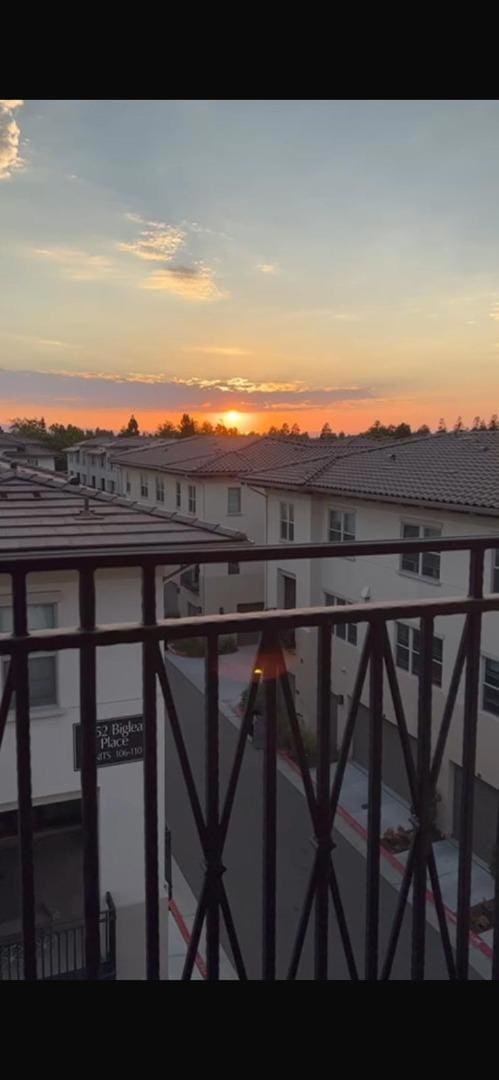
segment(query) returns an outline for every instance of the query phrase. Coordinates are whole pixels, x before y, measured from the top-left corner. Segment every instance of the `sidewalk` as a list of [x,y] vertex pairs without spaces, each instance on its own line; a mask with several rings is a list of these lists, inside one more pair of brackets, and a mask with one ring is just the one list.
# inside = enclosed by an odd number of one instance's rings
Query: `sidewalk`
[[[168,928],[168,979],[178,982],[181,978],[197,906],[197,901],[180,869],[176,863],[172,860],[173,876],[173,897],[169,905]],[[192,981],[202,981],[206,978],[205,949],[206,937],[204,927],[201,935],[198,952],[192,975]],[[236,974],[223,949],[220,949],[220,980],[236,980]]]
[[[346,767],[341,789],[341,797],[334,826],[358,851],[365,855],[367,834],[367,802],[368,780],[366,771],[351,761]],[[243,646],[237,653],[219,656],[219,711],[239,729],[241,720],[238,708],[242,692],[248,686],[255,657],[256,646]],[[459,854],[458,845],[448,838],[433,844],[443,901],[448,918],[450,935],[456,922],[458,867]],[[381,821],[382,834],[388,827],[410,826],[408,806],[384,786],[382,790]],[[490,962],[492,958],[493,929],[480,934],[470,934],[470,961],[483,978],[490,978]],[[471,905],[494,897],[494,881],[489,872],[474,859],[472,863],[471,894]],[[204,694],[204,659],[181,657],[169,651],[166,657]],[[382,848],[381,873],[395,888],[399,890],[408,852],[394,854]],[[298,766],[287,755],[281,754],[278,767],[297,788],[304,791]],[[432,894],[428,891],[428,920],[438,929]],[[331,779],[334,775],[335,765],[331,765]],[[411,886],[408,903],[413,899]],[[311,768],[311,775],[315,780],[315,770]]]

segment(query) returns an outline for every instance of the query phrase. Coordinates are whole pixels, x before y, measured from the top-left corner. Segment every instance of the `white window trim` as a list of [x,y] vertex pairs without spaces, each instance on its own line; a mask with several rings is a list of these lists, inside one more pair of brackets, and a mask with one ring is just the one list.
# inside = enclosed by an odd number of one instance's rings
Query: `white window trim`
[[[394,620],[393,627],[393,642],[392,640],[394,666],[404,674],[419,679],[418,673],[413,673],[410,667],[408,671],[397,664],[396,651],[398,643],[397,638],[397,624],[401,624],[411,630],[420,630],[419,620],[408,620],[401,618]],[[442,676],[440,684],[432,682],[433,689],[444,691],[444,666],[445,644],[445,636],[439,632],[437,634],[434,629],[433,637],[439,639],[442,644],[442,651],[441,672]],[[413,644],[412,646],[413,639],[411,634],[410,639],[410,643],[407,648],[412,662]]]
[[[188,513],[195,515],[197,512],[197,486],[194,484],[188,484]],[[191,509],[191,504],[194,503],[194,509]],[[193,492],[193,495],[190,493]]]
[[[423,582],[440,588],[442,584],[442,578],[437,579],[403,569],[401,566],[402,552],[398,557],[398,574],[411,580]],[[443,527],[441,523],[423,522],[419,520],[403,518],[400,523],[400,538],[404,539],[403,531],[405,526],[417,527],[421,529],[428,528],[440,529],[440,538],[442,538],[443,532]],[[440,572],[441,566],[442,553],[439,551],[440,559]],[[421,561],[422,551],[419,555]],[[420,536],[421,539],[425,538]]]
[[[295,503],[282,500],[279,501],[279,543],[295,543],[295,529],[296,525],[295,514]],[[292,540],[287,534],[286,538],[282,536],[282,525],[286,524],[286,532],[289,533],[289,526],[292,525],[293,531],[293,535]],[[282,507],[286,507],[286,513],[283,518]],[[292,512],[292,517],[289,512],[291,508]]]
[[[227,515],[232,517],[235,516],[242,516],[242,490],[241,486],[232,485],[227,488]],[[235,511],[230,509],[230,495],[228,494],[232,491],[239,491],[239,509]]]
[[[339,640],[357,649],[359,642],[359,630],[360,624],[356,623],[354,624],[345,624],[346,628],[345,638],[339,638]],[[337,601],[342,601],[341,607],[342,606],[348,606],[354,603],[354,601],[349,600],[337,593],[333,593],[323,589],[324,597],[330,597]],[[348,625],[355,625],[357,632],[357,641],[353,642],[348,639]],[[338,626],[333,626],[332,631],[334,637],[338,637],[336,631]],[[326,600],[325,602],[326,606],[339,606],[341,605],[328,605]]]
[[[59,668],[58,653],[56,649],[54,651],[39,652],[35,655],[42,657],[55,657],[55,679],[56,701],[49,705],[38,706],[30,704],[30,715],[38,719],[63,716],[67,710],[60,706]],[[56,609],[54,630],[58,625],[58,606],[62,597],[62,592],[51,592],[27,593],[27,607],[37,604],[52,604]],[[12,609],[12,597],[7,594],[0,594],[0,607]],[[11,706],[7,716],[7,723],[15,722],[15,711]],[[0,662],[0,679],[1,691],[3,694],[4,684],[2,666]],[[2,657],[3,661],[9,657]]]
[[499,657],[493,655],[488,653],[482,652],[480,658],[480,680],[479,687],[480,685],[479,702],[479,710],[483,712],[488,716],[495,717],[499,722],[499,713],[495,713],[489,710],[484,708],[483,703],[485,680],[485,669],[487,660],[493,661],[495,663],[499,663]]
[[[328,543],[333,543],[338,541],[329,541],[330,523],[330,513],[333,512],[343,515],[348,514],[352,514],[355,520],[354,524],[355,528],[355,536],[354,541],[339,541],[340,543],[347,542],[357,542],[357,509],[343,505],[336,505],[334,506],[328,506],[326,512],[326,535]],[[349,561],[356,561],[356,556],[341,556]],[[342,527],[342,535],[343,533],[343,525]]]

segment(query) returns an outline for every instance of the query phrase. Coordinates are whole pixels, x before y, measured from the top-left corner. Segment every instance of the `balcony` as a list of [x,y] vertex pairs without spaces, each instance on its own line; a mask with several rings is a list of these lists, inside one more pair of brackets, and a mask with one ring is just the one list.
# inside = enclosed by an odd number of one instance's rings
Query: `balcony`
[[[96,650],[121,644],[141,643],[144,752],[146,978],[159,979],[158,732],[157,689],[165,704],[165,721],[180,771],[204,869],[197,908],[182,977],[190,980],[204,928],[206,932],[207,980],[219,980],[221,947],[228,949],[237,977],[248,979],[248,957],[240,943],[240,911],[233,909],[223,877],[235,850],[228,841],[259,691],[264,703],[260,814],[262,830],[261,855],[250,867],[251,877],[261,882],[261,904],[249,917],[261,919],[258,980],[296,979],[307,936],[313,929],[313,978],[321,982],[336,978],[335,963],[339,956],[350,979],[376,981],[391,978],[404,924],[409,924],[410,951],[408,979],[427,979],[430,907],[448,980],[470,979],[470,919],[474,790],[478,728],[481,616],[499,610],[499,594],[483,595],[484,554],[498,542],[490,537],[294,545],[287,558],[302,560],[462,551],[469,554],[469,588],[466,596],[181,618],[158,620],[155,608],[155,568],[178,564],[178,553],[152,549],[3,555],[0,572],[12,577],[13,633],[0,635],[0,655],[9,661],[0,710],[0,745],[13,693],[15,698],[23,943],[17,948],[21,976],[30,981],[45,977],[35,916],[28,657],[36,652],[78,650],[80,658],[81,775],[84,843],[84,922],[77,978],[103,978],[98,854],[96,724]],[[278,771],[278,702],[283,700],[313,846],[310,872],[284,962],[280,951]],[[384,709],[387,695],[393,706],[411,801],[413,829],[388,933],[380,934],[383,899],[381,820]],[[338,872],[338,822],[341,793],[365,685],[369,694],[366,856],[362,902],[349,898]],[[434,851],[432,809],[461,680],[464,685],[457,911],[455,920],[448,917]],[[197,779],[161,644],[196,636],[206,639],[203,739],[204,794]],[[260,639],[225,785],[221,784],[222,747],[220,718],[218,637],[258,632]],[[65,569],[79,573],[80,628],[27,631],[27,574]],[[286,663],[283,635],[306,628],[317,635],[316,773],[311,771]],[[366,626],[344,730],[333,770],[330,723],[331,680],[334,667],[333,630],[338,624]],[[95,573],[100,568],[129,566],[142,569],[142,622],[97,627],[95,620]],[[419,620],[417,752],[413,750],[387,626],[403,619]],[[461,615],[464,625],[436,738],[432,744],[433,620]],[[283,561],[282,545],[242,549],[224,547],[224,561]],[[493,940],[488,978],[499,979],[498,867],[496,859]],[[196,548],[189,555],[198,564],[220,562],[220,551]],[[53,978],[71,977],[61,969]],[[249,850],[239,854],[247,863]]]
[[[36,976],[38,980],[77,980],[86,978],[85,955],[85,927],[83,922],[75,921],[68,923],[53,923],[48,916],[45,925],[37,925],[35,933],[36,965]],[[116,911],[111,895],[106,893],[106,909],[99,916],[100,958],[98,978],[102,980],[114,980],[116,976]],[[0,938],[0,981],[18,981],[24,978],[25,968],[23,936],[18,934]]]

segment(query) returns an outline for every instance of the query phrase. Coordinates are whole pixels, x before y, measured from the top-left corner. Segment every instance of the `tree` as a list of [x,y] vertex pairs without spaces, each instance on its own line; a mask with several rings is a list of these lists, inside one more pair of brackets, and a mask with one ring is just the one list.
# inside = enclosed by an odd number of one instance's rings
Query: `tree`
[[292,436],[299,436],[300,434],[300,427],[297,422],[294,422],[291,428],[290,433]]
[[128,422],[127,426],[122,428],[119,433],[120,437],[138,436],[140,432],[138,423],[134,415],[132,414]]
[[423,435],[427,435],[431,434],[431,432],[429,426],[425,424],[423,424],[417,429],[416,434],[421,436]]
[[403,422],[396,426],[393,433],[395,438],[399,439],[408,438],[412,435],[412,431],[410,425]]
[[32,439],[45,442],[47,433],[45,420],[42,416],[40,419],[34,418],[15,418],[10,423],[10,432],[14,435],[26,439]]
[[463,421],[461,416],[458,416],[453,428],[454,432],[459,432],[463,430],[464,426]]
[[204,421],[199,429],[199,433],[205,435],[212,435],[214,432],[214,427],[212,423],[208,421]]
[[488,426],[488,430],[494,431],[499,429],[499,423],[497,414],[493,414],[490,419]]
[[334,437],[334,434],[329,423],[330,422],[325,422],[321,430],[319,438],[326,439]]
[[474,417],[472,425],[472,430],[476,431],[479,430],[481,421],[480,417],[478,415]]
[[443,433],[447,432],[447,429],[444,418],[440,418],[438,426],[438,432]]
[[188,413],[184,413],[181,418],[179,426],[179,434],[180,438],[185,438],[195,436],[197,429],[197,423]]
[[156,431],[156,436],[160,438],[173,438],[178,437],[179,431],[171,421],[165,421],[159,425]]

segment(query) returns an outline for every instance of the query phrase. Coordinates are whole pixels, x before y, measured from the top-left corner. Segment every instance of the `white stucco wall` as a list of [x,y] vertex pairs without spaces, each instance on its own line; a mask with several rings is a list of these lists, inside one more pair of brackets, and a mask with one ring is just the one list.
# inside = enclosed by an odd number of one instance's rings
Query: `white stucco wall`
[[[304,561],[280,560],[270,565],[268,571],[267,602],[269,607],[280,606],[279,576],[282,572],[296,575],[297,607],[324,604],[326,592],[350,602],[362,603],[362,591],[368,589],[370,601],[455,597],[468,594],[468,554],[459,552],[441,554],[440,580],[434,583],[400,571],[400,556],[371,556],[330,560]],[[403,522],[441,527],[443,536],[497,535],[499,544],[499,519],[360,500],[331,498],[273,491],[269,495],[269,542],[279,542],[280,501],[293,502],[295,510],[295,542],[323,542],[327,539],[328,509],[356,513],[356,540],[399,539]],[[297,708],[309,723],[315,724],[317,673],[316,632],[304,630],[297,633],[297,661],[296,670]],[[443,639],[442,687],[433,686],[432,732],[434,745],[447,694],[464,619],[460,617],[435,619],[434,633]],[[438,786],[442,799],[442,827],[449,829],[452,813],[453,765],[462,761],[462,723],[464,682],[462,678]],[[339,709],[339,734],[343,728],[364,638],[364,629],[359,625],[357,647],[334,637],[332,689],[344,697],[345,705]],[[479,713],[476,774],[487,783],[499,788],[499,718],[480,707]],[[483,617],[480,684],[480,706],[482,697],[484,655],[499,661],[499,613],[490,613]],[[415,735],[417,727],[418,678],[396,667],[410,733]],[[484,590],[491,591],[492,557],[489,552],[485,560]],[[384,710],[387,718],[395,723],[389,690],[385,680]],[[395,628],[392,624],[389,630],[395,657]],[[368,679],[361,701],[368,706]],[[417,620],[401,620],[416,627]]]

